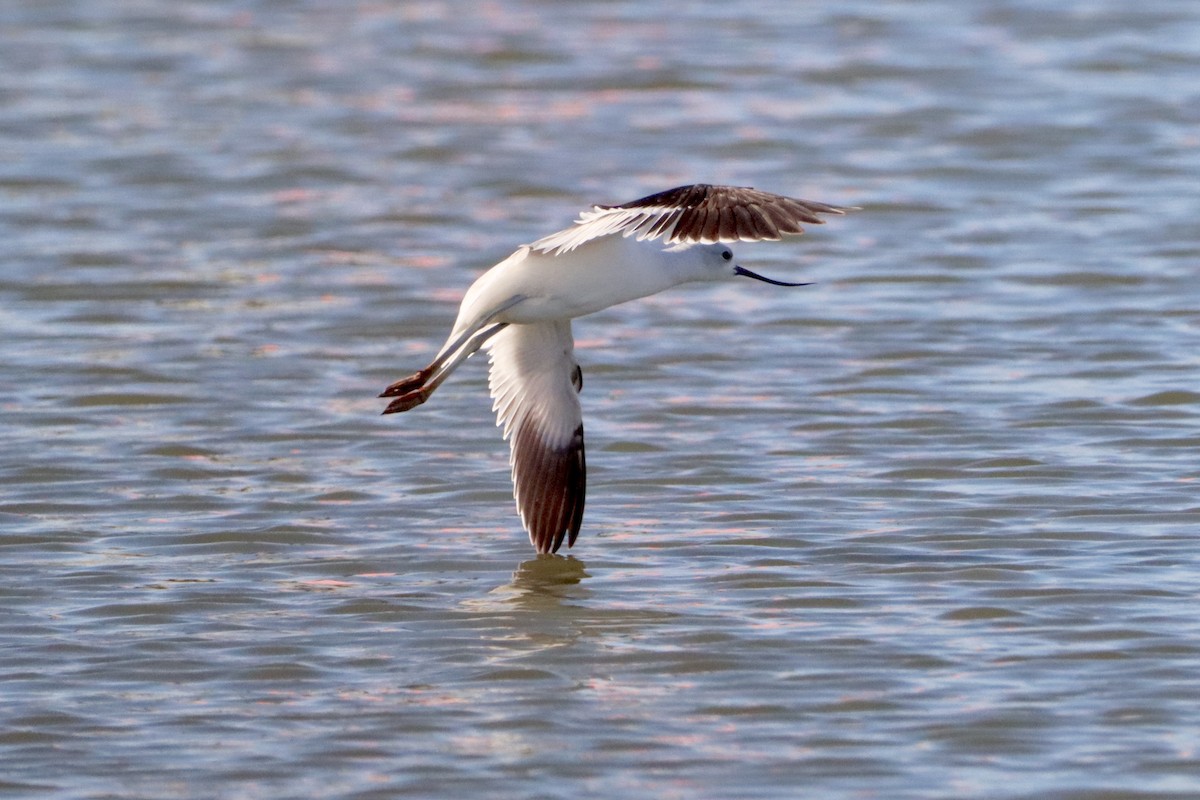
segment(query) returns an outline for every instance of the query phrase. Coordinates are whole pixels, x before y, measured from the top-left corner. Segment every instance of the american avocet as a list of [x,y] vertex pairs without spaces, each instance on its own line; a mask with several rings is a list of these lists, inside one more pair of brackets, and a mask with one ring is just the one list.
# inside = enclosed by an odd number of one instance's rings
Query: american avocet
[[699,184],[672,189],[621,205],[593,207],[568,228],[524,246],[479,277],[466,292],[448,340],[428,367],[387,387],[380,396],[393,398],[383,414],[403,412],[423,403],[464,360],[486,344],[490,355],[489,389],[504,437],[510,442],[514,495],[524,528],[539,553],[557,552],[566,537],[569,548],[575,542],[583,516],[586,476],[581,405],[582,371],[574,356],[570,320],[686,282],[719,281],[742,276],[781,286],[806,285],[770,279],[734,264],[729,242],[771,240],[804,232],[800,223],[821,224],[818,214],[840,214],[849,209],[767,193],[748,188]]

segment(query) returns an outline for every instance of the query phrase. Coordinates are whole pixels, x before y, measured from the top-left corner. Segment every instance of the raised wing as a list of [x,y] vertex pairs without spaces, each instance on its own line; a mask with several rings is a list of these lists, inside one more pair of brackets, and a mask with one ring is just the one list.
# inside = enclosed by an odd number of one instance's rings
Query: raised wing
[[569,320],[533,324],[511,325],[497,333],[488,344],[490,360],[489,386],[498,420],[510,445],[514,493],[520,517],[534,547],[541,553],[557,552],[566,537],[569,546],[573,545],[580,528],[584,507],[586,475],[581,407],[578,396],[580,370],[573,356],[573,342]]
[[581,214],[574,226],[539,239],[531,245],[534,250],[556,255],[568,252],[593,239],[618,233],[624,236],[636,236],[637,240],[662,239],[667,244],[678,244],[776,240],[785,235],[803,233],[802,224],[823,224],[817,214],[841,214],[850,209],[768,193],[751,188],[696,184],[674,188],[621,205],[609,206],[598,205]]

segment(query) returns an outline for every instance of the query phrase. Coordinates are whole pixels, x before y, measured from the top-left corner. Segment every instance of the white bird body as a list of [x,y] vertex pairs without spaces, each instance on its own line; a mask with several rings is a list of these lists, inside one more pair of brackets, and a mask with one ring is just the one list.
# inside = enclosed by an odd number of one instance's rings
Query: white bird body
[[480,276],[465,293],[451,335],[428,367],[388,387],[381,396],[395,398],[383,413],[403,412],[423,403],[459,364],[485,344],[490,356],[489,386],[498,420],[510,445],[514,493],[522,522],[538,552],[556,552],[565,538],[573,545],[582,521],[586,476],[581,405],[582,372],[574,356],[570,320],[687,282],[725,280],[741,275],[778,285],[797,286],[761,276],[734,264],[726,241],[773,239],[802,232],[798,222],[820,223],[817,213],[842,213],[845,209],[741,188],[700,185],[677,188],[619,206],[598,206],[582,215],[576,225],[524,246]]
[[521,324],[580,317],[631,300],[655,294],[678,284],[708,279],[719,280],[731,275],[729,263],[720,257],[720,247],[716,245],[664,249],[656,243],[611,235],[586,242],[571,252],[570,259],[552,255],[524,246],[483,274],[468,290],[462,302],[454,331],[464,330],[490,311],[503,306],[515,296],[524,298],[494,317],[494,321]]

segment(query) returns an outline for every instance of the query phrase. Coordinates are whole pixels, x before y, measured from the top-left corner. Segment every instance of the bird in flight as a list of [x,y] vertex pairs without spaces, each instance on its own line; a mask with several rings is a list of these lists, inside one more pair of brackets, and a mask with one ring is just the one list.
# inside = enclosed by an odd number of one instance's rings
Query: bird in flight
[[407,411],[423,403],[463,361],[486,345],[490,358],[489,389],[504,438],[510,442],[514,495],[522,523],[538,553],[556,553],[564,542],[574,545],[583,519],[586,477],[581,404],[582,371],[574,356],[571,319],[689,282],[717,282],[741,276],[780,286],[804,286],[768,278],[735,264],[729,242],[773,240],[803,233],[802,224],[822,224],[819,214],[842,214],[850,208],[791,198],[744,187],[698,184],[678,187],[619,205],[595,205],[570,227],[523,246],[479,277],[467,290],[448,340],[427,367],[387,387],[379,397],[393,398],[383,414]]

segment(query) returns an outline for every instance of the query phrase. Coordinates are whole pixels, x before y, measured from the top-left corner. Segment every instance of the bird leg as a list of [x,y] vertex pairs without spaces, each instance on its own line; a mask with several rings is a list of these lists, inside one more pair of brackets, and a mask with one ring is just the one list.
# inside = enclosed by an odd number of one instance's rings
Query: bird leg
[[[432,377],[484,326],[502,312],[523,301],[525,297],[518,294],[485,316],[474,325],[466,329],[457,339],[447,343],[429,365],[416,373],[390,384],[378,397],[394,397],[404,395],[420,388]],[[477,345],[467,351],[467,355],[474,353],[484,341],[500,329],[489,332]],[[457,357],[448,370],[452,370],[463,360]]]
[[459,338],[455,343],[457,349],[449,349],[428,366],[411,376],[389,386],[380,396],[385,397],[396,397],[381,413],[386,414],[403,412],[424,403],[428,398],[465,359],[476,352],[490,338],[508,325],[508,323],[498,323],[479,331],[471,332]]
[[478,331],[480,327],[475,327],[467,330],[456,339],[444,346],[432,362],[426,367],[414,374],[391,384],[378,397],[393,397],[408,393],[423,385],[440,369],[442,365]]
[[425,368],[405,378],[391,384],[378,396],[383,397],[393,397],[408,393],[424,385],[440,365],[436,361]]
[[381,414],[387,414],[403,412],[422,404],[427,400],[432,390],[429,386],[425,386],[405,394],[392,400]]

